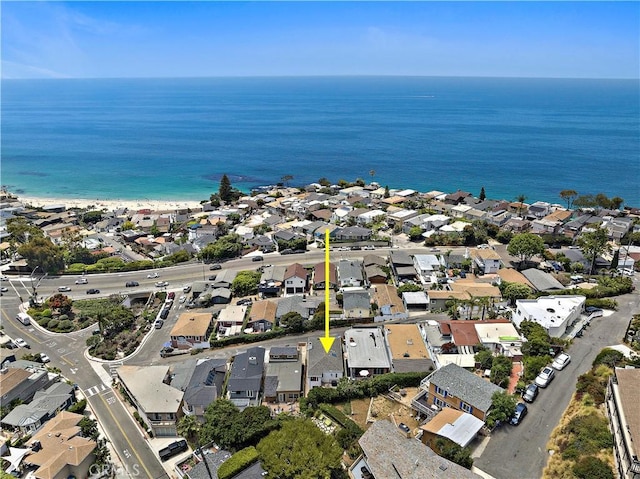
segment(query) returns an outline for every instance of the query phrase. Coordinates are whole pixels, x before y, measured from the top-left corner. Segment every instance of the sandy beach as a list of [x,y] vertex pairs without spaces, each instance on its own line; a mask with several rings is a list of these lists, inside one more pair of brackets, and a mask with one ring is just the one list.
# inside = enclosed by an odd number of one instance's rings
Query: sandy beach
[[146,209],[157,211],[184,209],[199,210],[201,207],[200,202],[196,201],[164,200],[119,200],[67,198],[57,198],[18,196],[19,201],[24,205],[30,205],[34,207],[42,207],[54,205],[65,205],[66,209],[77,208],[85,208],[99,210],[105,209],[111,211],[123,208],[134,211]]

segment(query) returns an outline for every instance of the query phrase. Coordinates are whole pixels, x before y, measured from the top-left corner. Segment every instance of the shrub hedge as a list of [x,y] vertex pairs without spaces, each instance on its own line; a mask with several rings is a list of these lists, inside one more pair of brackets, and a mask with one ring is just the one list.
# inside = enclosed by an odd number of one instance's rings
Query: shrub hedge
[[243,449],[234,454],[219,467],[217,474],[219,479],[230,479],[245,469],[258,460],[258,453],[254,446],[250,446]]

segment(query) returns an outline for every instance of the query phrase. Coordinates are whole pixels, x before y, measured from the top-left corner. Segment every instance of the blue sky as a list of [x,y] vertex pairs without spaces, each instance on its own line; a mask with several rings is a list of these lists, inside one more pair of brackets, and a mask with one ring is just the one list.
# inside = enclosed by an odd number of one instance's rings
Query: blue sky
[[398,75],[609,78],[639,78],[640,66],[640,2],[260,2],[1,2],[2,78],[172,77],[286,75]]

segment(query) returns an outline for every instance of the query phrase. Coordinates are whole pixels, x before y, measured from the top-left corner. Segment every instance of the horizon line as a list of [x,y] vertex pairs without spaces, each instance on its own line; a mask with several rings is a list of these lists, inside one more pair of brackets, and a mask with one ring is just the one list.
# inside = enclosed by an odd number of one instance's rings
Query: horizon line
[[332,74],[274,75],[204,75],[182,76],[134,76],[92,77],[93,76],[82,77],[0,77],[0,81],[11,80],[17,81],[32,80],[163,80],[194,79],[223,79],[272,78],[449,78],[500,79],[548,80],[601,80],[624,81],[640,81],[640,77],[573,77],[569,76],[565,77],[561,76],[506,76],[484,75],[443,75],[395,74]]

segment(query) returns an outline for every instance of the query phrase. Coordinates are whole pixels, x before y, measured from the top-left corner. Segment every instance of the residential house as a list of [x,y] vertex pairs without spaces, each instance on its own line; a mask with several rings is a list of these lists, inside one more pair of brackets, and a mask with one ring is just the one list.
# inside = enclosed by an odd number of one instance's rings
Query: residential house
[[566,288],[550,274],[535,268],[531,268],[521,271],[522,275],[526,278],[536,291],[546,291],[563,290]]
[[363,227],[354,226],[350,227],[339,228],[335,232],[335,241],[351,242],[364,241],[370,240],[372,233],[371,229]]
[[428,372],[433,371],[434,365],[431,359],[417,324],[389,324],[384,327],[385,337],[390,350],[393,370],[400,373],[405,372]]
[[342,350],[342,342],[336,339],[327,353],[318,337],[308,339],[307,344],[306,371],[306,390],[307,392],[314,387],[331,386],[337,386],[338,380],[344,376],[344,366]]
[[490,248],[483,249],[477,248],[473,248],[469,250],[470,258],[473,260],[474,270],[481,274],[491,274],[496,273],[499,271],[501,264],[501,259],[499,254],[494,250]]
[[89,476],[90,466],[94,463],[96,458],[94,452],[97,446],[95,441],[81,436],[81,429],[78,424],[83,419],[83,415],[63,411],[55,417],[46,423],[31,439],[29,443],[31,451],[23,460],[24,464],[36,467],[32,474],[35,479],[66,479],[70,477],[76,477],[81,478]]
[[338,264],[338,275],[340,288],[349,287],[360,287],[364,285],[363,267],[361,261],[347,260],[340,260]]
[[[325,280],[325,269],[326,265],[324,261],[314,266],[313,279],[313,290],[324,290],[326,281]],[[337,269],[335,263],[329,263],[329,289],[337,290]]]
[[277,303],[276,318],[279,320],[286,314],[293,311],[297,312],[305,319],[309,319],[315,312],[319,304],[324,300],[319,296],[311,296],[298,294],[277,299]]
[[265,353],[265,349],[261,347],[252,347],[245,352],[237,354],[234,359],[230,372],[227,385],[227,398],[241,409],[251,406],[256,406],[260,404],[263,390],[264,363]]
[[285,294],[300,294],[305,292],[308,287],[308,272],[300,263],[292,263],[286,270],[284,276]]
[[400,209],[400,210],[387,214],[387,221],[389,225],[395,228],[403,228],[404,223],[416,217],[420,214],[418,211],[409,209]]
[[276,322],[276,318],[277,306],[275,302],[268,300],[262,300],[256,302],[252,305],[247,326],[255,332],[262,332],[272,330]]
[[214,288],[209,292],[210,300],[211,304],[229,304],[231,300],[232,294],[231,290],[228,288]]
[[0,383],[1,401],[3,405],[7,405],[15,401],[20,401],[24,403],[30,402],[37,391],[48,387],[51,383],[47,371],[30,369],[28,370],[16,367],[8,367],[0,370]]
[[265,235],[257,235],[249,241],[250,245],[256,248],[264,253],[268,253],[276,250],[276,246],[272,239]]
[[417,254],[413,256],[414,267],[420,276],[423,282],[437,281],[436,274],[442,269],[444,269],[445,263],[441,256],[430,254]]
[[224,269],[219,271],[215,279],[210,281],[211,287],[214,288],[223,288],[230,289],[237,274],[237,270]]
[[285,266],[275,266],[271,265],[263,268],[262,273],[258,287],[258,292],[264,296],[262,297],[275,297],[280,295],[282,288],[287,267]]
[[394,319],[400,319],[408,317],[403,301],[397,294],[397,289],[395,286],[387,284],[376,284],[374,288],[374,302],[378,307],[377,311],[374,312],[377,314],[375,321],[384,321]]
[[410,255],[401,250],[390,250],[389,255],[389,262],[393,273],[398,280],[398,281],[407,280],[413,280],[417,279],[417,273],[415,269],[414,263]]
[[217,332],[218,338],[234,336],[242,333],[245,315],[248,307],[244,305],[229,305],[221,310],[216,321],[215,331]]
[[371,299],[369,291],[364,289],[353,289],[349,288],[343,291],[343,317],[346,319],[350,319],[367,318],[371,316]]
[[550,214],[552,211],[551,205],[548,202],[537,201],[528,206],[527,214],[532,217],[537,219],[541,219]]
[[513,268],[501,268],[497,273],[501,281],[512,283],[524,284],[533,290],[534,288],[533,286],[522,273]]
[[445,289],[439,290],[432,289],[427,291],[428,307],[430,311],[444,311],[448,309],[448,301],[454,300],[465,301],[469,299],[469,295],[464,291],[453,291]]
[[[196,361],[196,364],[192,371],[187,383],[182,389],[184,393],[183,398],[183,412],[187,415],[194,415],[200,423],[204,423],[205,419],[204,416],[207,406],[216,400],[221,395],[227,370],[225,359],[201,359]],[[171,383],[173,386],[173,379]]]
[[462,204],[467,197],[472,197],[471,193],[460,190],[458,190],[454,193],[448,194],[444,197],[445,204],[454,205]]
[[503,227],[512,216],[510,212],[505,209],[501,209],[496,211],[492,211],[488,214],[487,219],[488,222],[495,225],[499,227]]
[[631,369],[615,368],[614,373],[610,378],[608,384],[605,404],[609,423],[609,428],[613,436],[614,445],[613,449],[617,476],[622,479],[638,479],[640,475],[640,417],[638,405],[638,392],[640,388],[640,369]]
[[433,410],[432,406],[438,409],[449,407],[469,413],[484,422],[492,406],[492,395],[496,392],[503,392],[504,389],[451,362],[437,370],[423,380],[421,384],[421,390],[412,401],[412,407],[419,412],[430,416]]
[[382,210],[378,209],[373,209],[360,214],[356,219],[356,224],[359,226],[364,226],[370,224],[372,224],[383,221],[386,217],[386,213]]
[[448,407],[445,407],[426,423],[420,426],[422,433],[420,438],[421,442],[432,449],[436,449],[436,441],[440,438],[445,438],[457,444],[461,447],[467,447],[477,436],[484,425],[483,421],[472,415],[465,412]]
[[287,347],[271,347],[269,354],[269,359],[266,368],[264,391],[264,400],[271,402],[288,402],[297,401],[302,395],[303,382],[302,379],[302,361],[298,348],[285,346]]
[[407,310],[427,310],[429,307],[429,300],[426,292],[422,291],[418,291],[414,292],[402,292],[402,300]]
[[535,322],[544,327],[551,337],[560,337],[564,335],[567,328],[578,320],[584,309],[586,298],[583,296],[566,295],[568,296],[543,296],[533,300],[516,300],[516,309],[513,313],[512,320],[516,327],[520,327],[521,322],[526,320]]
[[143,421],[156,437],[170,437],[177,436],[176,424],[183,414],[183,399],[184,393],[166,383],[169,377],[169,366],[135,366],[123,365],[116,369],[118,379],[124,393],[131,401]]
[[346,363],[346,372],[348,376],[353,379],[365,378],[387,373],[392,371],[392,366],[390,356],[385,340],[382,328],[376,327],[353,327],[344,332],[344,343],[343,348],[345,353]]
[[419,441],[408,437],[388,420],[378,420],[371,425],[358,441],[363,453],[349,469],[349,477],[356,478],[388,479],[392,478],[413,479],[442,479],[446,478],[465,479],[480,479],[480,476],[463,467],[440,456]]
[[57,382],[50,385],[47,389],[36,391],[33,400],[27,404],[20,404],[10,411],[1,421],[4,426],[8,426],[19,430],[24,434],[32,434],[40,428],[45,422],[49,420],[61,411],[66,409],[72,405],[75,401],[75,395],[73,386],[63,382]]
[[189,349],[193,348],[200,349],[207,349],[210,347],[209,338],[213,330],[212,313],[201,313],[187,312],[180,315],[170,334],[170,339],[172,347],[180,349]]
[[370,284],[387,284],[387,274],[380,266],[376,265],[368,265],[370,266],[365,266],[364,270],[366,281]]

